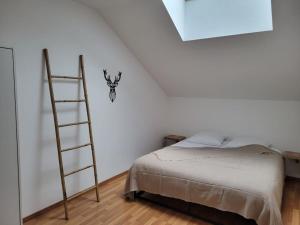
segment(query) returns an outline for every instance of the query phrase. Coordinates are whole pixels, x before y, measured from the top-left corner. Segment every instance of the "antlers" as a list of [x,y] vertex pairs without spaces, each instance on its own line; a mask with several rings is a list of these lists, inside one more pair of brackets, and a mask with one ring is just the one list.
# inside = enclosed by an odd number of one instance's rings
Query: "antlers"
[[115,81],[114,82],[115,84],[119,82],[121,78],[122,74],[122,72],[119,72],[118,75],[118,77],[115,77]]
[[[105,80],[110,84],[112,84],[111,78],[110,75],[107,75],[107,70],[103,70]],[[116,76],[114,81],[113,84],[117,84],[120,80],[122,75],[122,72],[119,72],[117,78]]]
[[103,70],[104,76],[104,77],[106,81],[111,83],[111,79],[109,74],[107,77],[107,70]]

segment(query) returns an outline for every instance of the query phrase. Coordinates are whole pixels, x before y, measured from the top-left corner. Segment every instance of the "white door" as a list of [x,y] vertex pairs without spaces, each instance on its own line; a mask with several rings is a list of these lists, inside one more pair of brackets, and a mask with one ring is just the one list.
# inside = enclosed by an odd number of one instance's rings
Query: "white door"
[[17,131],[16,112],[15,89],[13,54],[13,50],[11,49],[0,48],[0,225],[21,225],[20,206],[19,174],[18,155]]

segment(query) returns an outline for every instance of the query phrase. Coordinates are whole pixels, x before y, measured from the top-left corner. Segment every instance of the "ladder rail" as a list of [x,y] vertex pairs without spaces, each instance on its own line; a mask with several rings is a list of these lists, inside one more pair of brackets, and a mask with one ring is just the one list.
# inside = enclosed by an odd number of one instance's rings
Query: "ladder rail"
[[44,49],[43,51],[46,65],[46,69],[47,73],[49,90],[50,94],[51,103],[53,112],[54,123],[55,129],[57,148],[57,150],[59,162],[59,166],[63,195],[63,201],[65,212],[65,218],[68,219],[69,217],[67,205],[67,198],[66,187],[64,177],[64,172],[63,161],[61,153],[61,148],[60,133],[58,125],[58,119],[56,107],[55,102],[53,86],[52,81],[52,77],[50,65],[48,50]]
[[88,97],[87,86],[86,82],[85,73],[84,60],[83,55],[80,55],[79,57],[81,74],[83,85],[84,94],[86,109],[88,121],[89,134],[91,146],[92,155],[93,163],[94,174],[95,186],[97,202],[99,202],[100,201],[98,187],[98,179],[96,161],[95,150],[94,145],[92,128],[91,123],[91,117],[90,113]]

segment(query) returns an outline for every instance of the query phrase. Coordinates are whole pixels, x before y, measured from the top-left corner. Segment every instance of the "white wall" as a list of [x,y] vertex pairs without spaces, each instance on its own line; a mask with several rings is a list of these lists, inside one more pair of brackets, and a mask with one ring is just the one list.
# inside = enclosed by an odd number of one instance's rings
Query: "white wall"
[[[300,144],[299,140],[300,128],[300,102],[296,101],[274,101],[252,100],[207,99],[197,98],[169,98],[168,128],[168,133],[180,134],[189,136],[201,130],[209,129],[219,131],[229,135],[247,135],[261,137],[273,144],[274,146],[283,150],[290,150],[300,152]],[[300,165],[295,165],[288,163],[287,174],[300,177]]]
[[[16,73],[18,85],[20,145],[23,205],[23,217],[62,199],[56,150],[54,130],[48,87],[45,79],[45,69],[43,65],[42,51],[45,47],[49,48],[52,68],[53,73],[72,75],[78,73],[78,55],[82,53],[85,57],[90,104],[93,122],[94,137],[100,180],[106,179],[128,169],[134,159],[159,147],[164,133],[164,121],[166,96],[141,65],[99,15],[93,10],[72,1],[66,0],[0,0],[0,46],[14,47],[16,55]],[[114,104],[109,101],[107,88],[101,69],[106,68],[113,74],[117,74],[119,69],[124,74],[117,90],[117,98]],[[84,126],[80,129],[64,128],[62,132],[64,146],[70,146],[88,141]],[[89,151],[83,151],[79,153],[66,153],[64,160],[68,171],[87,164],[90,158]],[[61,122],[67,122],[85,118],[84,108],[71,105],[59,108]],[[92,185],[92,176],[87,176],[91,171],[67,179],[68,192],[74,192]],[[75,98],[78,94],[78,87],[76,83],[68,83],[60,84],[56,83],[57,98]]]

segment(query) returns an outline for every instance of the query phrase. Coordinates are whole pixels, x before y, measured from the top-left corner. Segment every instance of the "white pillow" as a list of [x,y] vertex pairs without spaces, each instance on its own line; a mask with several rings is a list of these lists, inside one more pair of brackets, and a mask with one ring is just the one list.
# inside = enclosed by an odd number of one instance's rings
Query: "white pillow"
[[270,147],[271,145],[272,144],[268,143],[264,140],[258,138],[250,137],[233,137],[222,147],[227,148],[235,148],[250,145],[261,145],[266,147]]
[[184,140],[182,141],[172,145],[174,147],[190,148],[202,148],[217,147],[221,147],[219,146],[202,144],[200,143],[191,142]]
[[195,143],[204,145],[213,146],[219,146],[223,143],[226,138],[225,136],[218,134],[215,132],[201,132],[199,133],[194,135],[186,139],[185,138],[185,142]]

